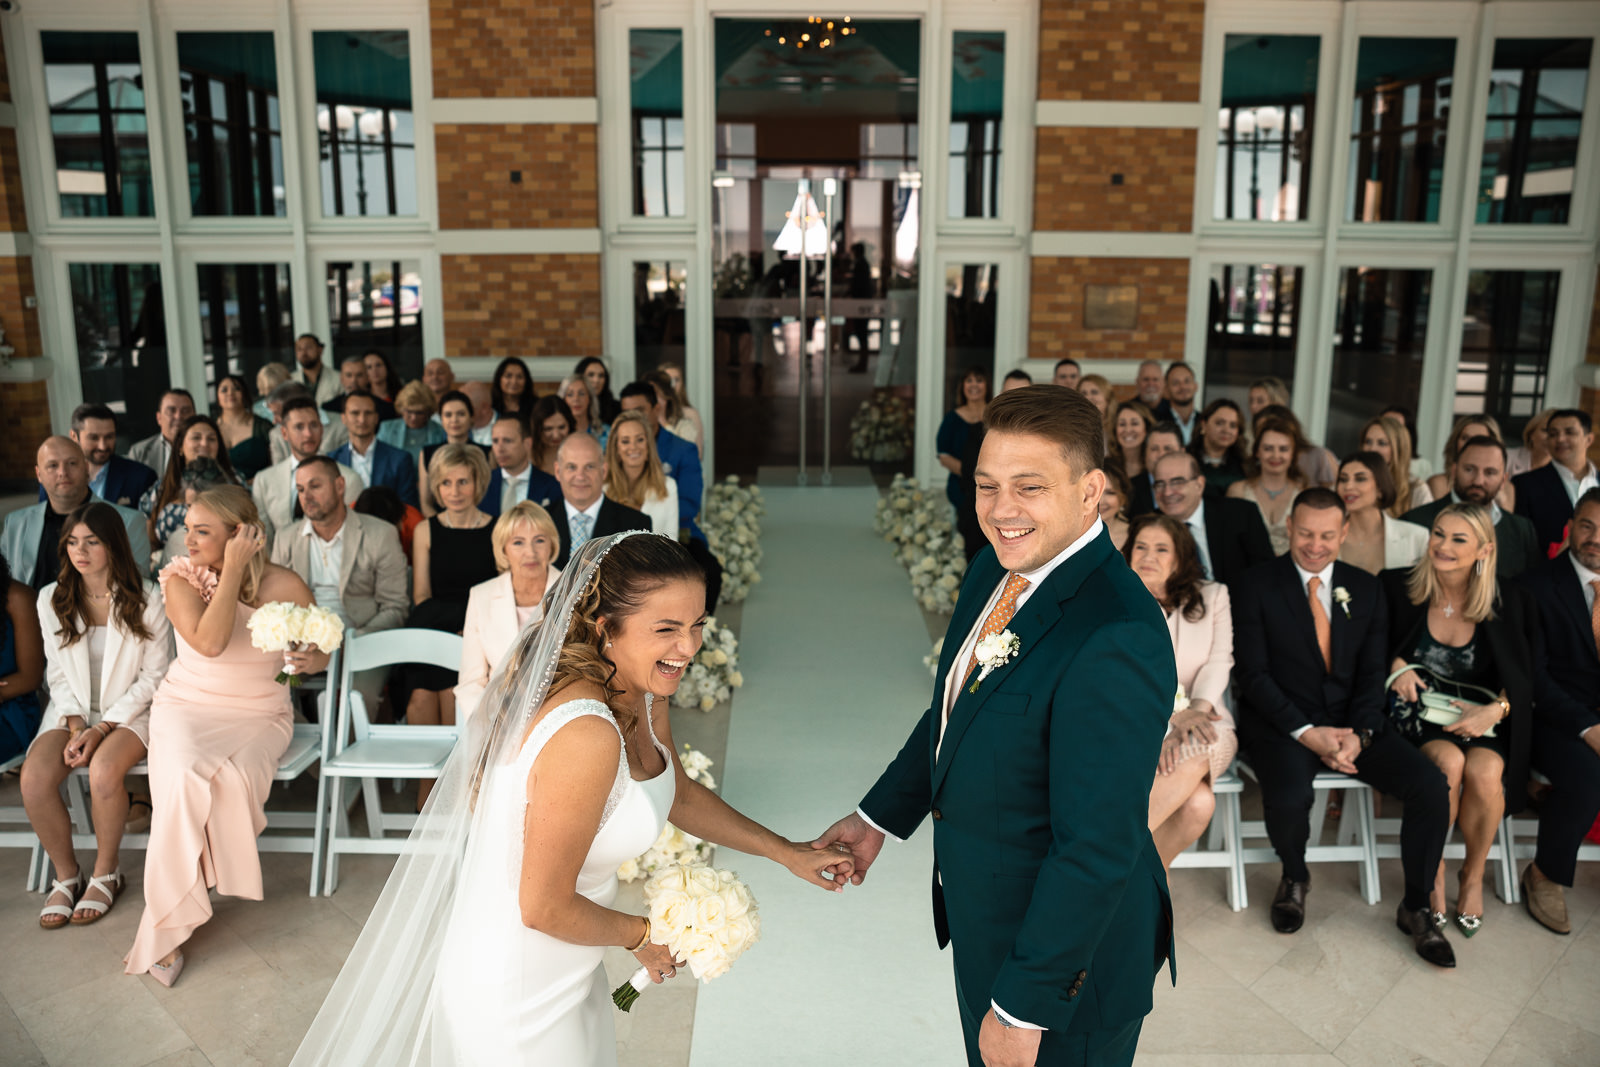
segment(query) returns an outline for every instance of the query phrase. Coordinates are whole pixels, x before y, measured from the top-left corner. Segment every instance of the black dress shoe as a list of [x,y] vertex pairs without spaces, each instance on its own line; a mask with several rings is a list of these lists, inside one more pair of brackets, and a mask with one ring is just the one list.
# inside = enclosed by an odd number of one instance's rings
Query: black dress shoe
[[1432,922],[1430,911],[1426,907],[1408,911],[1402,902],[1397,913],[1397,925],[1402,932],[1412,937],[1417,954],[1430,963],[1440,967],[1451,968],[1457,966],[1452,947],[1441,931]]
[[1293,881],[1285,876],[1280,882],[1271,910],[1271,918],[1274,929],[1278,932],[1288,934],[1296,932],[1302,927],[1304,921],[1306,896],[1309,890],[1309,881]]

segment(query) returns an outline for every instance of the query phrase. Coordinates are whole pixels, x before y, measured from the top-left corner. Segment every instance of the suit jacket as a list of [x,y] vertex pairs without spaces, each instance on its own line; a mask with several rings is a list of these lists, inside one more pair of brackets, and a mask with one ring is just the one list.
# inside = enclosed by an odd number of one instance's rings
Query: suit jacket
[[[1502,510],[1500,520],[1495,526],[1497,546],[1497,575],[1502,581],[1516,577],[1533,566],[1546,560],[1546,554],[1540,550],[1535,529],[1531,521],[1524,516]],[[1403,515],[1403,520],[1430,530],[1439,513],[1454,502],[1452,497],[1447,497],[1415,508]]]
[[1212,495],[1204,497],[1204,521],[1213,580],[1229,584],[1255,565],[1276,559],[1271,542],[1258,507],[1249,501]]
[[307,380],[304,369],[296,361],[290,376],[292,380],[313,390],[315,401],[319,406],[332,399],[340,393],[341,384],[339,372],[325,364],[321,365],[316,383],[313,387]]
[[[1381,731],[1387,724],[1383,681],[1387,676],[1388,618],[1383,587],[1376,577],[1346,563],[1335,562],[1332,577],[1336,597],[1330,619],[1333,668],[1326,669],[1318,646],[1308,598],[1292,558],[1286,555],[1249,571],[1232,585],[1235,667],[1240,702],[1239,727],[1241,735],[1272,730],[1286,735],[1303,726],[1334,726]],[[1348,591],[1349,599],[1342,607],[1338,602],[1337,589]]]
[[655,442],[665,473],[674,478],[678,487],[680,526],[690,531],[691,537],[703,541],[707,540],[696,524],[695,519],[700,509],[704,492],[704,476],[698,450],[695,445],[661,428]]
[[899,838],[909,837],[931,812],[934,820],[934,918],[939,944],[955,941],[958,996],[977,1019],[992,999],[1017,1018],[1060,1032],[1122,1027],[1150,1011],[1152,976],[1171,955],[1171,912],[1163,869],[1146,826],[1148,794],[1177,683],[1172,648],[1160,610],[1102,533],[1051,572],[1023,605],[1010,625],[1021,651],[972,690],[962,686],[941,739],[945,683],[956,656],[1005,574],[990,547],[978,555],[968,573],[944,642],[933,700],[900,752],[860,805],[873,822]]
[[[603,498],[594,528],[590,535],[591,539],[625,531],[652,531],[651,520],[644,513],[624,506],[608,498]],[[571,552],[571,537],[564,501],[558,501],[547,509],[556,527],[560,541],[560,553],[555,563],[556,567],[564,569],[569,563]]]
[[1424,527],[1405,520],[1395,519],[1384,512],[1382,519],[1384,534],[1384,569],[1410,568],[1426,553],[1431,527]]
[[1234,728],[1234,719],[1226,701],[1234,663],[1232,610],[1227,587],[1217,582],[1205,582],[1200,586],[1206,612],[1199,621],[1191,621],[1177,610],[1166,620],[1173,645],[1178,682],[1190,700],[1205,700],[1210,702],[1229,728]]
[[[131,508],[137,508],[140,498],[159,478],[158,474],[145,464],[113,453],[107,464],[104,492],[98,495],[108,502]],[[47,497],[44,487],[39,485],[37,501],[45,501]]]
[[[252,483],[252,497],[266,526],[269,538],[276,529],[285,529],[295,522],[297,495],[293,480],[292,460],[286,459],[259,473]],[[345,504],[352,504],[366,486],[354,470],[341,463],[338,468],[346,483]]]
[[[419,507],[416,461],[402,449],[374,440],[369,448],[372,464],[373,486],[383,486],[394,490],[404,503]],[[342,466],[354,468],[352,446],[347,441],[328,455]]]
[[1515,513],[1529,519],[1534,526],[1539,550],[1547,555],[1550,548],[1565,541],[1566,527],[1574,512],[1574,507],[1566,492],[1565,485],[1553,462],[1516,476],[1511,480],[1515,491]]
[[[319,413],[323,426],[323,438],[318,450],[320,454],[330,455],[348,442],[348,433],[339,417],[330,418],[326,413]],[[275,428],[269,436],[269,448],[270,466],[287,460],[291,454],[288,443],[281,433]]]
[[1126,514],[1130,520],[1139,515],[1152,513],[1158,510],[1154,500],[1152,484],[1148,471],[1129,476],[1131,487],[1131,498],[1128,504]]
[[[393,525],[375,517],[347,510],[342,544],[339,586],[341,606],[351,625],[366,633],[402,626],[410,609],[410,588],[407,578],[407,560],[400,544],[398,531]],[[310,587],[312,582],[310,537],[305,534],[306,519],[279,528],[272,543],[271,562],[295,571]]]
[[154,472],[164,472],[166,465],[162,434],[158,433],[132,444],[127,457],[132,461],[143,465]]
[[[26,584],[36,570],[39,542],[44,530],[45,510],[49,505],[47,501],[16,510],[7,515],[0,537],[0,553],[4,554],[16,579]],[[132,555],[141,575],[147,573],[152,555],[146,517],[137,510],[113,504],[128,533]]]
[[146,601],[142,621],[152,637],[145,639],[134,638],[123,629],[115,612],[110,615],[99,681],[100,714],[90,712],[91,684],[87,636],[82,636],[70,646],[63,647],[51,602],[57,584],[49,583],[38,594],[38,610],[42,624],[50,702],[40,723],[40,732],[63,727],[66,716],[81,716],[90,727],[100,721],[131,729],[148,744],[147,722],[152,698],[173,656],[171,625],[165,613],[162,593],[154,582],[143,581]]
[[1569,553],[1565,552],[1530,569],[1517,582],[1530,596],[1539,620],[1546,657],[1538,673],[1547,674],[1570,700],[1537,700],[1534,711],[1540,723],[1571,739],[1593,726],[1600,725],[1600,657],[1592,636],[1591,615]]
[[[536,466],[530,466],[527,495],[523,499],[532,501],[552,513],[561,506],[563,498],[559,482],[552,476]],[[501,501],[504,485],[503,468],[491,463],[492,471],[486,492],[478,507],[487,514],[497,517],[501,514]]]
[[[462,657],[458,683],[455,687],[458,722],[465,722],[477,707],[494,673],[521,632],[511,577],[507,571],[479,584],[470,589],[463,631]],[[561,575],[560,568],[552,566],[547,569],[545,593],[549,592]],[[529,615],[528,626],[536,623],[542,616],[542,604]]]

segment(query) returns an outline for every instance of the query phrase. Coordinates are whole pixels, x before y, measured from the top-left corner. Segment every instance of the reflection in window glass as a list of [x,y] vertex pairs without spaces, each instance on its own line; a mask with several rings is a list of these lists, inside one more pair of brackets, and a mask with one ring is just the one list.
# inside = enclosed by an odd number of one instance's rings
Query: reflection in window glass
[[200,264],[198,268],[200,319],[208,389],[222,373],[240,374],[251,384],[262,364],[275,361],[294,367],[289,268],[288,264]]
[[40,33],[61,213],[65,217],[154,216],[154,205],[141,66],[136,33],[84,33],[49,31]]
[[313,41],[323,211],[326,216],[413,216],[417,214],[414,129],[408,32],[401,30],[315,31]]
[[270,32],[243,33],[178,33],[181,102],[183,107],[191,204],[194,215],[279,216],[286,215],[279,103],[273,37]]
[[685,359],[685,304],[686,264],[682,261],[634,263],[634,335],[636,378],[652,372],[665,362],[675,362],[683,367]]
[[1436,222],[1438,217],[1456,42],[1453,38],[1362,38],[1358,55],[1345,219],[1363,222]]
[[1430,271],[1353,267],[1341,270],[1338,301],[1334,322],[1334,351],[1327,440],[1328,447],[1341,456],[1358,448],[1361,425],[1389,403],[1417,411],[1428,322],[1432,277]]
[[1511,439],[1518,436],[1527,420],[1544,406],[1560,275],[1558,271],[1478,271],[1469,272],[1462,341],[1454,407],[1455,414],[1486,413],[1493,415]]
[[1221,220],[1295,221],[1305,219],[1309,202],[1309,167],[1314,125],[1320,38],[1313,36],[1230,35],[1226,37],[1214,196],[1214,218]]
[[997,281],[998,267],[993,264],[949,264],[945,272],[946,331],[944,411],[963,404],[962,381],[969,371],[979,369],[989,376],[993,393],[998,394],[999,384],[995,379]]
[[1290,385],[1294,378],[1304,267],[1269,264],[1223,264],[1212,267],[1210,283],[1210,316],[1208,326],[1205,372],[1207,400],[1226,397],[1246,405],[1250,385],[1261,378],[1275,377]]
[[377,351],[387,359],[392,372],[389,388],[392,396],[402,382],[420,379],[423,365],[421,327],[422,318],[420,264],[414,260],[329,262],[325,278],[331,351],[323,357],[336,370],[343,359]]
[[1592,45],[1591,39],[1515,39],[1496,40],[1490,84],[1476,217],[1479,223],[1561,224],[1568,221]]
[[993,218],[999,215],[1000,175],[1000,131],[1003,107],[1005,36],[1003,32],[957,32],[953,33],[951,109],[950,120],[948,213],[950,218]]
[[119,413],[119,442],[125,447],[157,431],[155,416],[161,396],[170,384],[162,290],[158,264],[72,263],[68,267],[83,403],[104,403]]
[[669,217],[685,215],[682,30],[676,29],[630,29],[629,34],[633,165],[634,215],[650,217]]
[[865,122],[860,124],[860,161],[859,176],[866,178],[876,178],[905,183],[914,178],[920,183],[920,176],[917,172],[918,140],[918,128],[916,122],[875,123]]

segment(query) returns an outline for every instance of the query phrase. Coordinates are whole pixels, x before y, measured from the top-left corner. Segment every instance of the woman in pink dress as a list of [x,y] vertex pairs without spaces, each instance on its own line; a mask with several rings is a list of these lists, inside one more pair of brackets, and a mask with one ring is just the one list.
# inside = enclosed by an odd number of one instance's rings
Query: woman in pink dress
[[149,779],[154,807],[144,877],[145,910],[125,967],[128,974],[149,973],[164,985],[173,985],[183,967],[182,945],[212,914],[208,889],[256,901],[264,895],[256,839],[266,824],[264,805],[280,758],[293,736],[289,690],[274,679],[286,661],[305,673],[325,669],[329,658],[321,652],[264,653],[252,647],[247,621],[261,604],[286,600],[306,607],[314,603],[310,590],[294,572],[267,563],[263,525],[247,491],[231,485],[205,491],[190,506],[185,520],[188,557],[175,559],[159,575],[178,652],[153,700],[149,721]]

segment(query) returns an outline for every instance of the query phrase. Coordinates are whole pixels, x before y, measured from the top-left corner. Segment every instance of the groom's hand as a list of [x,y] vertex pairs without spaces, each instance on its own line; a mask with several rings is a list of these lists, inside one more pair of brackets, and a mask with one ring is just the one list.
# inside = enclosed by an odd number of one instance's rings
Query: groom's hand
[[842,887],[846,881],[859,886],[864,880],[868,869],[881,850],[886,836],[869,824],[857,813],[853,812],[831,826],[811,845],[815,849],[829,848],[837,844],[844,844],[854,857],[854,870],[847,873],[833,873],[834,881]]
[[991,1009],[985,1015],[980,1027],[979,1051],[985,1067],[1034,1067],[1043,1031],[1019,1027],[1007,1027],[1001,1024]]

